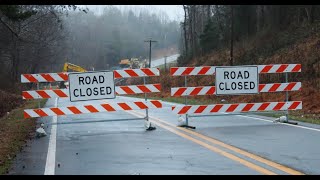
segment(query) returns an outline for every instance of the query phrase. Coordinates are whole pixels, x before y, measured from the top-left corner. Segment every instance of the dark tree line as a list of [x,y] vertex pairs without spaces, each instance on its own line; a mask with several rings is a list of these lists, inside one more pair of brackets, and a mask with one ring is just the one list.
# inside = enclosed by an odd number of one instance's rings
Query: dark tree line
[[312,24],[320,19],[320,5],[183,5],[184,13],[184,20],[181,24],[181,36],[182,40],[180,44],[181,53],[182,55],[179,60],[179,64],[185,64],[192,58],[208,53],[213,50],[224,48],[230,48],[230,64],[232,64],[232,50],[234,42],[238,42],[249,37],[253,37],[261,32],[272,32],[276,33],[286,29],[291,26],[299,26],[303,24]]
[[84,67],[90,71],[93,66],[96,70],[103,69],[107,69],[114,65],[117,65],[120,59],[137,57],[148,58],[148,45],[143,41],[151,37],[159,42],[153,45],[153,50],[177,45],[180,30],[178,22],[174,21],[170,21],[167,15],[163,13],[152,13],[143,9],[138,13],[131,10],[122,11],[115,7],[111,6],[107,6],[104,10],[102,15],[98,16],[87,10],[71,5],[0,5],[0,75],[1,89],[11,84],[20,82],[20,74],[25,73],[56,72],[61,72],[63,67],[63,63],[67,61]]
[[75,6],[68,6],[60,5],[52,6],[44,5],[40,6],[36,5],[0,5],[0,69],[1,79],[4,88],[8,83],[19,82],[21,73],[35,73],[46,69],[47,64],[55,63],[55,61],[59,56],[64,44],[63,40],[64,36],[63,23],[61,19],[61,15],[66,13],[70,10],[80,9]]
[[123,11],[116,7],[112,6],[107,6],[103,11],[102,15],[97,16],[90,12],[86,14],[74,13],[67,18],[66,19],[69,32],[68,41],[68,50],[65,57],[71,62],[88,68],[93,67],[97,67],[94,69],[107,69],[118,64],[121,59],[132,58],[137,58],[148,59],[149,46],[144,41],[152,37],[153,40],[157,40],[159,42],[153,44],[151,49],[155,50],[177,45],[180,31],[178,22],[169,20],[166,14],[157,13],[152,13],[146,10],[142,10],[138,13],[133,11],[134,10]]

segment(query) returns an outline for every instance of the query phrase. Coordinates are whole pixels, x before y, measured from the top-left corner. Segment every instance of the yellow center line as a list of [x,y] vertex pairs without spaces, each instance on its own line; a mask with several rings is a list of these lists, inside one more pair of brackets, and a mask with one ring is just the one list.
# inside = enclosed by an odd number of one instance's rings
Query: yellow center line
[[[161,127],[171,132],[189,140],[202,146],[210,150],[226,157],[233,160],[238,162],[250,168],[263,174],[270,175],[277,175],[277,174],[269,170],[257,165],[252,163],[248,161],[238,157],[232,154],[222,150],[218,148],[201,141],[183,133],[179,131],[175,128],[172,128],[161,123],[154,121],[152,121],[152,122]],[[134,111],[129,112],[128,110],[128,113],[136,115],[137,114],[142,115],[141,113]]]
[[[297,171],[291,168],[285,166],[266,159],[256,155],[240,149],[238,148],[224,143],[211,137],[206,136],[196,132],[192,131],[191,130],[179,127],[176,127],[181,130],[189,133],[194,135],[198,137],[206,140],[212,143],[217,144],[223,147],[238,153],[245,156],[253,159],[260,162],[287,173],[293,175],[304,175],[304,173]],[[167,124],[171,126],[175,127],[174,125],[157,118],[152,118]]]
[[155,120],[159,121],[166,124],[170,126],[178,129],[191,134],[198,137],[208,141],[214,144],[216,144],[220,146],[235,152],[260,162],[277,169],[292,175],[306,175],[303,173],[298,171],[280,164],[274,162],[261,157],[238,148],[224,143],[211,137],[206,136],[188,129],[177,127],[174,125],[158,118],[153,117],[149,117]]

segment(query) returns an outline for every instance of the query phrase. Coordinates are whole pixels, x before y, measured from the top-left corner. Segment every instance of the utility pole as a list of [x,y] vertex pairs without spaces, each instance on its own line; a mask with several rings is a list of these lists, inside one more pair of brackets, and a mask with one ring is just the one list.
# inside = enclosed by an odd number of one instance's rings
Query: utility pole
[[[149,130],[154,130],[157,128],[153,126],[152,126],[149,120],[149,116],[148,109],[146,109],[146,110],[145,124],[146,130],[151,131]],[[149,40],[145,40],[144,42],[149,42],[149,68],[151,68],[151,48],[152,42],[158,42],[153,40],[152,40],[151,36]],[[144,84],[146,84],[146,77],[143,77]],[[145,92],[145,101],[147,101],[147,95]]]
[[143,42],[149,42],[149,68],[151,68],[151,46],[153,42],[158,42],[156,41],[151,39],[153,38],[148,39],[150,40],[146,40]]

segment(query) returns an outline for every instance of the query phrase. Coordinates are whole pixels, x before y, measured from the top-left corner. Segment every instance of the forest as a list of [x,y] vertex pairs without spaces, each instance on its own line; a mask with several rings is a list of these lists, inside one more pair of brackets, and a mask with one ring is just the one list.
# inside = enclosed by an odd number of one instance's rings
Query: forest
[[[310,25],[315,24],[320,21],[320,5],[183,5],[184,13],[184,21],[180,23],[182,31],[181,33],[180,50],[183,54],[180,58],[180,65],[187,64],[193,58],[204,55],[216,50],[228,49],[228,65],[241,64],[257,64],[259,57],[263,59],[275,50],[284,47],[289,44],[291,44],[308,35],[307,33],[314,33],[314,29],[308,32]],[[268,44],[263,48],[257,48],[257,54],[249,57],[245,57],[238,59],[234,59],[234,48],[236,43],[240,44],[250,40],[264,42],[264,38],[268,38],[273,42]],[[296,31],[300,28],[302,31]]]
[[152,45],[153,50],[161,49],[169,47],[176,47],[180,32],[180,27],[178,21],[171,21],[164,12],[152,12],[145,8],[137,9],[123,9],[113,6],[105,6],[101,15],[96,15],[88,9],[72,5],[0,5],[0,82],[2,82],[0,89],[15,89],[15,85],[20,83],[20,74],[25,73],[38,73],[61,72],[65,62],[70,62],[79,65],[85,69],[106,70],[119,63],[120,59],[129,58],[148,58],[149,46],[144,41],[152,38],[158,42]]

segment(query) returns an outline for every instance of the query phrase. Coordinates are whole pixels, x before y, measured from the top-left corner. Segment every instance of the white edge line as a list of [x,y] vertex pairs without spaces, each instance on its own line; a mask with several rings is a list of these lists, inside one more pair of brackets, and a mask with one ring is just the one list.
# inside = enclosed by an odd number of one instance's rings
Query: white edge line
[[[302,126],[289,124],[285,123],[280,123],[280,124],[294,127],[301,128],[305,129],[312,130],[320,132],[320,129],[311,128]],[[260,118],[247,116],[241,115],[236,115],[239,116],[255,119],[265,121],[274,122],[272,120],[268,120]]]
[[254,117],[242,115],[235,115],[238,116],[249,118],[260,120],[263,121],[272,122],[274,121],[270,120]]
[[[48,149],[46,162],[44,175],[54,175],[55,171],[56,148],[56,144],[57,126],[57,116],[53,116],[52,119],[51,131],[50,136]],[[55,98],[55,107],[57,107],[58,98]]]

